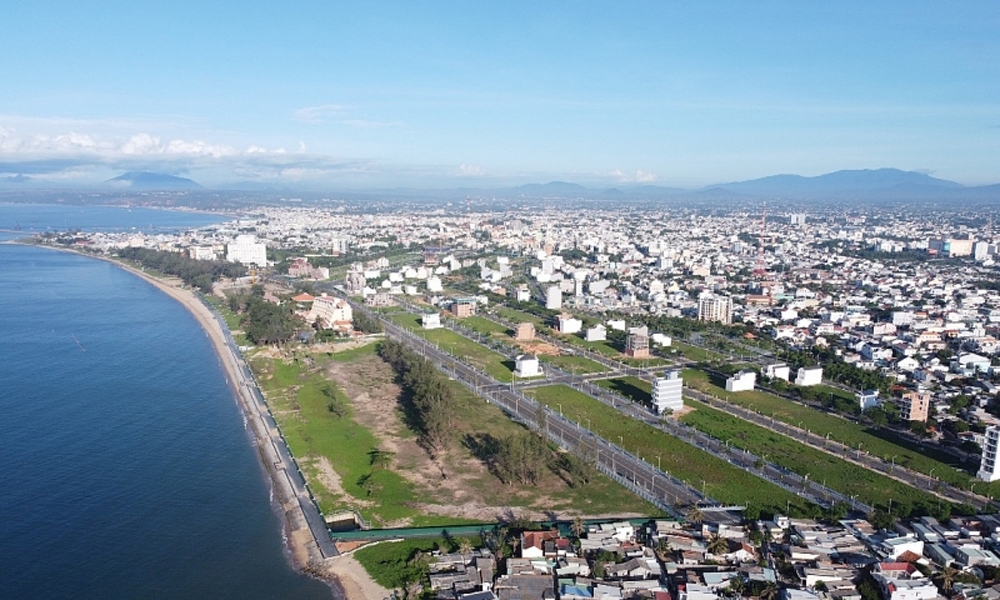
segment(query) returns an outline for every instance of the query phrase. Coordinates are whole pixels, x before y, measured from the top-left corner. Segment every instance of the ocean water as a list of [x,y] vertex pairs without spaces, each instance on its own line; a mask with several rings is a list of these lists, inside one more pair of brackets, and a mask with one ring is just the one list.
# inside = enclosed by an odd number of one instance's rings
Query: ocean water
[[[183,307],[145,282],[105,262],[47,249],[0,244],[0,509],[0,598],[331,598],[329,587],[293,572],[284,554],[280,521],[272,505],[265,476],[223,372],[205,334]],[[127,217],[114,225],[129,227]]]

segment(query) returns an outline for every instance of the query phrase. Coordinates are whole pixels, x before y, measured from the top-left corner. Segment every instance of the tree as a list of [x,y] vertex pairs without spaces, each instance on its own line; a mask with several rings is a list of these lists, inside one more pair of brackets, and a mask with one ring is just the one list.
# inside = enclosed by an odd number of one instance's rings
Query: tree
[[703,522],[704,518],[704,514],[698,506],[694,504],[685,515],[685,520],[690,523],[699,524]]
[[657,541],[655,551],[656,555],[661,561],[665,562],[673,556],[673,550],[669,541],[666,537],[660,537]]
[[579,538],[586,532],[586,528],[584,522],[580,516],[576,516],[573,520],[570,529],[574,537]]
[[719,555],[727,553],[729,549],[728,541],[724,538],[717,534],[713,534],[709,539],[707,546],[707,551],[714,555]]
[[370,464],[373,468],[373,470],[386,469],[389,465],[394,454],[391,452],[377,448],[373,448],[368,454]]
[[951,593],[955,581],[959,574],[959,571],[949,565],[942,570],[940,574],[941,589],[946,595]]
[[775,600],[779,592],[779,589],[776,583],[772,581],[768,581],[764,586],[761,591],[759,595],[762,600]]

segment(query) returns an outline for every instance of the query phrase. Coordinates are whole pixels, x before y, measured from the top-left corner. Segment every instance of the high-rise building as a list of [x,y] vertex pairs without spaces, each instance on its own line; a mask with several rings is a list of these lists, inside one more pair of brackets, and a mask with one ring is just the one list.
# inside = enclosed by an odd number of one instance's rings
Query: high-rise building
[[552,310],[558,310],[562,308],[562,292],[559,286],[553,285],[548,288],[546,294],[546,308]]
[[980,467],[977,473],[977,478],[984,481],[990,482],[1000,479],[1000,462],[997,461],[997,452],[1000,445],[1000,426],[993,425],[986,428]]
[[901,420],[908,421],[918,421],[925,422],[929,416],[930,394],[926,392],[911,391],[904,394],[897,402],[899,409],[899,416]]
[[657,413],[662,414],[668,410],[675,412],[679,411],[684,408],[682,392],[683,382],[679,370],[672,370],[666,372],[663,377],[656,378],[653,383],[652,396],[652,401]]
[[235,240],[227,245],[227,261],[234,262],[262,267],[267,265],[265,244],[259,243],[254,235],[238,235]]
[[707,321],[720,322],[726,324],[732,324],[732,298],[725,296],[708,295],[699,299],[699,307],[698,318],[702,321]]

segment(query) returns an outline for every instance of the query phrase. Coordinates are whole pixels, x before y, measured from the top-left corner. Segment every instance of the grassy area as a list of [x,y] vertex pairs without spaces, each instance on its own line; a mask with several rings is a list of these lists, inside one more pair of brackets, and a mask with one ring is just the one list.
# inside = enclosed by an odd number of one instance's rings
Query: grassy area
[[672,340],[671,347],[679,351],[687,359],[698,362],[718,360],[727,358],[718,353],[696,346],[691,345],[681,341],[676,340]]
[[[324,512],[328,514],[352,507],[376,525],[403,524],[410,526],[452,525],[480,522],[484,519],[462,519],[421,512],[421,506],[475,503],[477,498],[488,506],[497,501],[501,505],[553,511],[576,511],[589,515],[624,513],[655,515],[656,509],[600,474],[583,486],[572,488],[558,465],[558,450],[551,446],[550,466],[535,485],[507,486],[484,468],[474,454],[474,438],[487,435],[499,440],[519,433],[524,427],[511,421],[499,408],[486,402],[456,382],[449,382],[457,401],[452,419],[453,436],[439,461],[460,490],[461,500],[437,483],[419,484],[401,474],[411,470],[426,471],[432,465],[422,451],[395,456],[392,468],[373,468],[371,450],[383,448],[380,438],[358,420],[357,409],[341,388],[323,375],[334,362],[366,366],[364,372],[373,374],[361,384],[370,390],[391,380],[391,370],[375,354],[376,343],[335,353],[310,353],[305,347],[283,360],[257,356],[252,364],[277,421]],[[415,439],[415,434],[400,418],[397,441]],[[343,494],[323,484],[330,481],[329,468],[334,470]],[[381,365],[381,371],[371,371],[372,365]],[[325,471],[320,458],[329,464]]]
[[541,326],[547,326],[543,318],[532,314],[509,307],[496,305],[498,306],[491,307],[491,311],[503,318],[516,324],[524,322],[532,322],[536,327]]
[[[454,538],[446,539],[440,537],[434,538],[401,540],[368,545],[357,550],[353,555],[377,583],[391,590],[403,588],[412,583],[424,580],[427,574],[426,564],[422,565],[412,560],[418,553],[429,554],[433,551],[452,552],[457,551],[462,538]],[[481,545],[481,539],[477,537],[467,538],[474,548]]]
[[629,376],[619,378],[599,380],[594,381],[595,384],[617,393],[637,403],[647,406],[651,405],[651,384],[637,377]]
[[504,326],[486,318],[478,316],[472,316],[457,320],[460,324],[480,334],[488,336],[507,335],[508,329]]
[[[682,373],[685,385],[716,396],[738,405],[749,408],[794,426],[800,426],[820,435],[829,434],[830,438],[855,448],[861,445],[861,449],[889,461],[895,456],[895,463],[926,474],[930,474],[954,485],[969,488],[973,480],[969,474],[947,463],[924,454],[927,450],[901,444],[885,439],[885,433],[870,429],[856,422],[760,391],[728,393],[702,371],[687,369]],[[981,492],[1000,493],[1000,485],[981,483],[978,487]],[[939,453],[942,459],[946,456]]]
[[[300,466],[309,478],[310,485],[322,510],[328,514],[344,509],[344,503],[359,508],[366,518],[385,521],[416,517],[418,513],[409,506],[417,499],[413,485],[397,473],[384,469],[373,472],[369,452],[379,447],[379,441],[369,430],[355,422],[350,401],[335,384],[327,380],[313,367],[317,360],[321,365],[325,357],[313,358],[313,365],[302,359],[286,361],[254,358],[253,365],[280,428]],[[340,477],[344,491],[354,499],[345,498],[323,485],[320,466],[312,461],[312,457],[325,457]],[[361,507],[357,500],[367,501],[368,493],[362,486],[363,478],[369,475],[380,489],[378,507]]]
[[513,361],[465,337],[446,328],[434,329],[424,329],[420,327],[418,315],[399,313],[391,317],[394,322],[410,329],[416,334],[436,344],[443,350],[466,361],[476,367],[482,370],[499,381],[506,382],[511,380],[515,365]]
[[543,355],[539,355],[540,362],[552,364],[568,372],[576,374],[587,374],[604,372],[608,370],[604,366],[596,362],[581,356],[571,355],[561,355],[557,356]]
[[840,458],[802,444],[785,436],[750,423],[691,399],[687,399],[685,403],[695,409],[682,417],[681,421],[720,440],[727,440],[731,445],[751,452],[800,475],[808,477],[848,496],[854,496],[871,505],[886,507],[891,500],[896,514],[905,515],[911,512],[921,515],[934,514],[939,501],[930,494],[848,462]]
[[794,514],[808,514],[812,505],[797,496],[754,476],[640,421],[625,417],[618,411],[566,386],[547,386],[529,390],[530,394],[547,406],[558,409],[569,418],[584,423],[597,434],[612,442],[618,442],[621,447],[655,464],[659,463],[663,470],[697,488],[703,488],[707,495],[724,503],[752,505],[768,512],[785,512],[787,502]]

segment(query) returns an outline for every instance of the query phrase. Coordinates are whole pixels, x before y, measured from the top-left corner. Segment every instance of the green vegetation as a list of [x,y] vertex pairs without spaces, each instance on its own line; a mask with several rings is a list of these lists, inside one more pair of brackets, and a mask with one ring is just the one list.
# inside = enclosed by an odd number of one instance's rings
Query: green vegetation
[[406,313],[399,313],[391,316],[392,320],[398,324],[410,329],[416,334],[436,344],[443,350],[454,356],[459,358],[480,369],[496,379],[503,381],[510,381],[513,375],[514,366],[513,362],[502,355],[488,349],[483,346],[448,329],[423,329],[420,325],[418,316]]
[[263,286],[253,286],[249,292],[240,292],[229,295],[229,307],[232,312],[241,315],[239,322],[248,340],[256,345],[275,345],[279,346],[288,342],[304,324],[295,314],[293,306],[289,303],[279,305],[266,301],[263,296]]
[[951,508],[948,503],[941,503],[932,495],[800,443],[785,436],[750,423],[688,398],[688,405],[696,409],[683,416],[681,421],[719,440],[725,440],[731,445],[751,452],[800,475],[821,483],[848,496],[854,496],[871,505],[887,507],[891,499],[894,514],[901,516],[932,514],[939,518],[947,518]]
[[720,360],[725,357],[715,352],[696,346],[691,345],[677,340],[672,340],[671,347],[676,349],[686,358],[698,362]]
[[470,316],[460,320],[461,325],[469,329],[486,336],[493,336],[503,334],[505,335],[508,331],[506,327],[491,320],[478,316]]
[[178,277],[187,285],[198,288],[204,293],[209,295],[212,291],[212,283],[222,278],[234,278],[244,276],[247,271],[246,267],[240,264],[223,261],[205,261],[192,259],[182,253],[141,248],[125,248],[118,251],[117,256],[123,259],[135,262],[144,267],[156,270],[161,273]]
[[[309,477],[309,483],[323,511],[329,514],[342,510],[345,502],[358,508],[367,519],[374,519],[377,523],[415,517],[418,513],[410,506],[418,499],[412,484],[395,472],[385,469],[374,469],[371,452],[379,449],[379,441],[369,430],[355,422],[350,401],[335,384],[326,379],[303,358],[295,358],[287,362],[256,357],[253,366],[284,437],[302,469]],[[313,460],[328,460],[340,477],[344,491],[351,497],[364,500],[377,492],[379,501],[376,507],[364,507],[325,488],[319,475],[321,469]],[[317,356],[310,359],[322,365],[325,357]]]
[[[946,463],[921,453],[927,451],[886,440],[881,432],[876,432],[861,425],[838,416],[822,412],[810,407],[760,391],[728,393],[701,370],[685,369],[682,375],[685,385],[769,416],[794,426],[799,426],[854,448],[858,448],[889,461],[895,456],[895,464],[927,474],[931,474],[953,485],[969,488],[972,480],[968,473],[958,470]],[[993,485],[980,484],[979,489],[993,489]]]
[[557,356],[547,355],[539,355],[540,362],[552,364],[559,368],[571,373],[578,374],[587,374],[603,372],[608,370],[603,365],[581,356],[561,354]]
[[355,557],[378,584],[391,590],[406,589],[427,579],[430,554],[434,550],[453,551],[450,543],[442,538],[431,538],[429,539],[412,539],[374,544],[361,548],[354,553]]
[[619,412],[567,386],[546,386],[532,389],[528,392],[545,405],[559,410],[569,418],[583,423],[597,434],[654,464],[658,463],[663,470],[697,488],[702,489],[709,496],[724,503],[745,504],[767,512],[785,512],[787,504],[795,515],[815,515],[820,508],[794,495],[642,422],[624,416]]
[[419,430],[420,437],[426,447],[437,453],[448,443],[449,437],[453,431],[451,417],[454,411],[455,398],[447,378],[428,361],[407,348],[400,342],[388,339],[380,344],[379,355],[391,365],[399,375],[407,394],[405,398],[405,409],[411,416],[411,420]]

